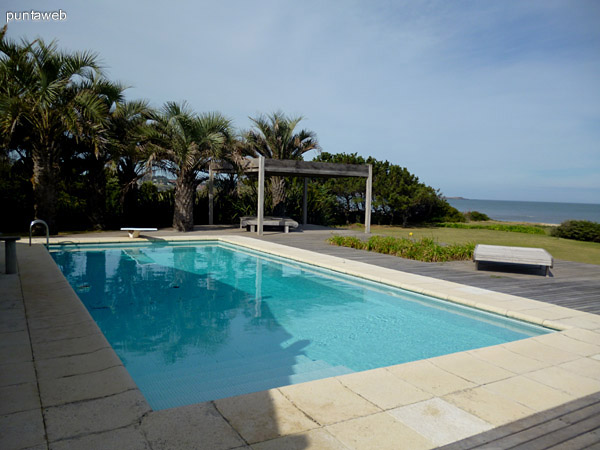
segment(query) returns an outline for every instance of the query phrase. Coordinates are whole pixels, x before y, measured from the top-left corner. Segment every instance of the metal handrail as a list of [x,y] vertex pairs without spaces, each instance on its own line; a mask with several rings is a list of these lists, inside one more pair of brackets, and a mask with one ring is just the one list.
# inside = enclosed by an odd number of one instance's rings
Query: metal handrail
[[49,248],[49,229],[48,225],[45,221],[40,219],[35,219],[37,220],[33,220],[30,224],[29,233],[29,246],[31,246],[32,232],[32,227],[37,224],[42,224],[45,226],[46,230],[46,238],[47,242],[46,243],[46,247]]

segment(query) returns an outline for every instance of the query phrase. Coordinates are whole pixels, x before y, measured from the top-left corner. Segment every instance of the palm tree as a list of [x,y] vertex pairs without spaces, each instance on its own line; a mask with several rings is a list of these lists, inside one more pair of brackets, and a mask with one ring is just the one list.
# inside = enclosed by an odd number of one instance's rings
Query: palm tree
[[153,152],[148,161],[176,177],[175,190],[175,204],[173,220],[173,226],[179,231],[189,231],[194,228],[193,209],[197,187],[204,180],[199,176],[203,172],[207,172],[209,161],[223,158],[224,152],[228,142],[231,138],[231,125],[230,121],[218,113],[195,114],[186,103],[167,102],[160,111],[152,116],[152,123],[148,136]]
[[121,192],[119,201],[123,212],[124,223],[132,224],[135,220],[135,209],[137,201],[138,182],[147,172],[146,162],[149,156],[142,145],[145,138],[148,119],[153,112],[147,102],[142,100],[124,101],[116,104],[115,110],[111,113],[109,125],[110,131],[109,149],[112,160],[112,169],[118,180]]
[[85,82],[101,74],[96,54],[88,52],[65,53],[58,51],[54,42],[46,45],[41,38],[31,43],[24,41],[18,44],[6,39],[4,26],[0,34],[0,132],[4,137],[5,144],[12,148],[26,149],[31,155],[33,163],[33,173],[34,209],[35,217],[43,219],[49,224],[51,232],[56,232],[56,206],[59,181],[59,167],[65,142],[73,140],[84,141],[97,151],[106,143],[104,121],[107,112],[105,103],[94,91],[85,86]]
[[104,110],[106,115],[103,119],[104,123],[105,138],[102,146],[95,146],[93,142],[84,138],[77,147],[76,154],[81,166],[81,172],[85,173],[86,185],[87,214],[93,228],[99,230],[104,229],[106,224],[106,190],[108,166],[113,156],[113,151],[118,145],[114,136],[119,132],[115,114],[117,115],[124,98],[125,85],[102,78],[93,77],[92,79],[83,81],[80,87],[95,93],[104,105]]
[[[247,132],[245,136],[246,143],[255,156],[261,156],[274,159],[301,160],[303,154],[311,150],[320,150],[315,132],[304,130],[294,133],[296,127],[303,117],[289,117],[285,115],[280,110],[268,116],[261,115],[256,118],[250,118],[256,127]],[[276,215],[284,215],[286,198],[285,181],[284,177],[271,177],[272,206]]]

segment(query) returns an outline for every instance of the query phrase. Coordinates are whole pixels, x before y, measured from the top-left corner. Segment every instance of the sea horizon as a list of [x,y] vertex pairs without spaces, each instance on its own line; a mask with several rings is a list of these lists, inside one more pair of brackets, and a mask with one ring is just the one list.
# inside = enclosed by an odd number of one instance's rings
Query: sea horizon
[[462,212],[475,211],[487,214],[492,220],[536,223],[559,224],[567,220],[587,220],[600,223],[600,204],[592,203],[560,202],[538,201],[473,199],[462,197],[445,197],[448,203]]

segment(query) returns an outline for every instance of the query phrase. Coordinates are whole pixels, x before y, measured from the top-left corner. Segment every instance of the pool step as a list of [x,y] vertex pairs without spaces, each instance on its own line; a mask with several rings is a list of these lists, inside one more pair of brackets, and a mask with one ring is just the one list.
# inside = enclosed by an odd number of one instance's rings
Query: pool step
[[142,376],[133,376],[136,382],[154,409],[162,409],[185,404],[189,404],[260,391],[277,387],[345,374],[353,372],[344,366],[332,366],[323,361],[315,361],[303,356],[299,362],[290,365],[289,354],[285,364],[274,366],[256,365],[252,367],[242,366],[235,372],[231,367],[217,369],[216,367],[208,373],[204,371],[194,373],[180,371],[176,374],[171,373],[149,374]]

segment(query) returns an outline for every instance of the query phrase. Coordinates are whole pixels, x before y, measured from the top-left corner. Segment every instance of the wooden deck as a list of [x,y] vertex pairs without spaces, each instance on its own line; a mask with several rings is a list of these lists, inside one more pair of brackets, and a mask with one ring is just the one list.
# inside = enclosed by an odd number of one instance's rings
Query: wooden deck
[[597,393],[533,415],[511,423],[442,447],[443,450],[506,449],[540,450],[553,449],[575,450],[582,449],[600,448],[600,394]]
[[[332,233],[323,231],[322,233],[267,234],[259,238],[281,244],[368,263],[379,266],[450,281],[499,292],[525,297],[591,313],[600,314],[600,265],[592,265],[559,260],[555,260],[549,277],[544,276],[545,272],[536,267],[481,263],[479,272],[472,261],[441,263],[426,263],[365,251],[330,245],[325,242]],[[363,234],[357,233],[357,237],[363,237]]]

